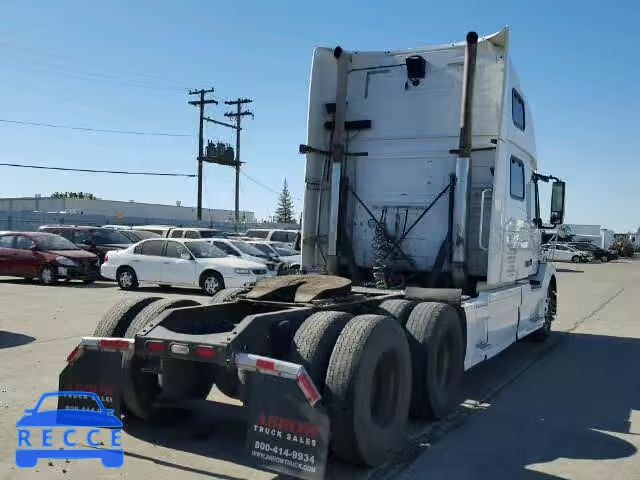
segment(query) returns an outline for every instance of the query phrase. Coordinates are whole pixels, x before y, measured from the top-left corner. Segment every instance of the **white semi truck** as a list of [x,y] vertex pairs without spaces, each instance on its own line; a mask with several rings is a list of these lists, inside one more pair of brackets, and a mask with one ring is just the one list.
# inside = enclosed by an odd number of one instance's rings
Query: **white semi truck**
[[[148,420],[165,411],[158,408],[189,398],[205,398],[214,384],[228,396],[240,398],[248,409],[247,452],[259,466],[303,478],[322,478],[329,448],[342,460],[372,466],[382,463],[398,443],[408,418],[442,418],[457,405],[463,372],[492,357],[523,337],[546,340],[557,308],[557,286],[554,268],[541,257],[541,230],[563,223],[564,182],[538,172],[531,112],[509,57],[507,29],[483,38],[471,31],[464,42],[401,51],[363,52],[319,48],[314,52],[308,115],[308,139],[300,148],[307,160],[302,235],[303,274],[264,280],[252,289],[222,289],[207,306],[183,299],[134,298],[117,305],[101,320],[92,336],[81,339],[60,376],[60,390],[97,392],[108,408]],[[550,220],[545,224],[540,217],[538,183],[553,181]],[[61,401],[60,408],[82,407],[77,395]]]

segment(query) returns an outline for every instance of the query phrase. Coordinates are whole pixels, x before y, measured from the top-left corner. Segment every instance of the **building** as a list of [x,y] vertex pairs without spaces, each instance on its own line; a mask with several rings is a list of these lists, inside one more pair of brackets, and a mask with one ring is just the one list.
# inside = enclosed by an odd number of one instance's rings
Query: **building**
[[[614,231],[600,226],[602,225],[588,224],[564,224],[565,233],[569,235],[566,238],[576,242],[583,241],[587,241],[601,248],[608,249],[614,241]],[[558,233],[561,239],[563,239],[563,232],[559,232],[555,229],[547,232],[549,238],[554,234]]]
[[[45,223],[108,224],[138,225],[143,224],[164,224],[189,226],[196,225],[216,225],[234,222],[234,211],[230,210],[202,208],[202,221],[197,221],[197,209],[193,207],[177,205],[169,205],[95,199],[62,198],[40,197],[36,196],[21,198],[0,198],[0,220],[10,217],[14,222],[27,217],[39,217]],[[255,212],[241,211],[240,218],[242,223],[255,224]]]

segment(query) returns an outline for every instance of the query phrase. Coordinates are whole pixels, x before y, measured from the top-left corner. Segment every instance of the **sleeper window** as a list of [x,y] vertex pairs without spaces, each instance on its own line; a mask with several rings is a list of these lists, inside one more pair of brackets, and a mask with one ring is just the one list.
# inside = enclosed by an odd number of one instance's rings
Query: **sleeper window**
[[524,180],[525,176],[524,171],[524,165],[522,161],[514,157],[511,158],[510,179],[510,191],[511,197],[519,200],[523,200],[525,195],[525,189]]
[[512,117],[514,125],[518,128],[523,131],[525,130],[525,106],[523,98],[520,95],[514,88],[512,91]]

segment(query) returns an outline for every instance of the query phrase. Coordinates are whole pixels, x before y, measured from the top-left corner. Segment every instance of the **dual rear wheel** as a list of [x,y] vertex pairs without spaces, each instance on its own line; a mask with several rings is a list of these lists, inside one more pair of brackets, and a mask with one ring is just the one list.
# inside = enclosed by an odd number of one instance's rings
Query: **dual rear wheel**
[[406,300],[390,300],[382,303],[377,314],[353,316],[347,313],[334,311],[319,312],[307,318],[295,334],[289,360],[303,365],[309,373],[325,400],[325,405],[331,421],[332,447],[337,456],[352,463],[376,466],[383,462],[391,450],[399,445],[407,419],[410,415],[417,418],[440,418],[455,406],[463,369],[464,348],[461,324],[456,310],[448,305],[428,302],[417,303]]

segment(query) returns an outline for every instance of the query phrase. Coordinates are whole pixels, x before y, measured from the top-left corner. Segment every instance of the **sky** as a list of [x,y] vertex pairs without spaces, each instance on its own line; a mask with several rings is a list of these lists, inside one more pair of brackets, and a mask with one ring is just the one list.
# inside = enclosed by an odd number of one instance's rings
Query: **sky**
[[[296,152],[305,139],[309,72],[314,47],[340,45],[349,50],[390,50],[463,40],[470,29],[486,35],[510,25],[511,54],[535,121],[539,171],[556,175],[567,182],[565,222],[597,224],[620,231],[639,228],[640,160],[634,148],[639,107],[640,56],[634,46],[640,21],[640,3],[627,1],[448,2],[420,0],[351,2],[326,0],[319,2],[286,0],[248,1],[183,0],[179,1],[4,0],[0,5],[0,162],[81,168],[196,173],[198,110],[188,104],[187,89],[214,87],[217,100],[250,97],[255,118],[245,117],[241,151],[245,176],[241,176],[241,209],[254,211],[260,219],[272,215],[285,177],[299,213],[303,194],[304,158]],[[0,197],[46,195],[56,191],[85,191],[106,199],[189,205],[197,202],[194,178],[139,177],[46,171],[0,167]],[[234,208],[234,169],[205,164],[204,207]],[[123,135],[11,124],[1,120],[69,125],[105,129],[182,134],[186,136]],[[233,142],[233,130],[209,124],[206,137]],[[224,104],[207,106],[207,115],[224,121]]]

